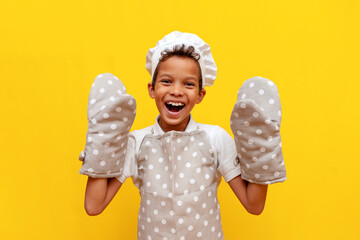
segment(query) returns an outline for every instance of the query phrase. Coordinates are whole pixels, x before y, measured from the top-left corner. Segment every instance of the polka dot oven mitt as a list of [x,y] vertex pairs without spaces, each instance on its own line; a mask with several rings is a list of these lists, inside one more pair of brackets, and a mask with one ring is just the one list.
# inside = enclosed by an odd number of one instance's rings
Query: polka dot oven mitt
[[88,129],[85,150],[81,152],[79,158],[83,163],[80,173],[95,178],[105,178],[116,177],[122,175],[123,168],[128,139],[129,131],[134,120],[136,112],[136,103],[134,98],[130,95],[126,93],[126,89],[122,82],[117,77],[110,73],[104,73],[96,77],[90,91],[89,97],[87,114],[88,118]]
[[277,87],[273,82],[265,78],[259,77],[255,77],[246,80],[239,90],[236,103],[231,116],[231,128],[234,135],[243,179],[258,184],[270,184],[278,182],[282,182],[286,180],[286,172],[282,153],[280,132],[281,114],[281,105]]

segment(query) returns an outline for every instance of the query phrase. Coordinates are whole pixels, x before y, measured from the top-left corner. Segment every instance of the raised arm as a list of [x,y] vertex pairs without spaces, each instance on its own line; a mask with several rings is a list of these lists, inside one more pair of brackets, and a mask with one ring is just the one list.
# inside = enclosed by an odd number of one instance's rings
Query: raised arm
[[111,73],[104,73],[96,77],[90,91],[89,98],[87,116],[88,114],[88,128],[86,140],[85,150],[81,152],[79,158],[83,163],[79,173],[89,176],[85,196],[85,210],[90,215],[97,215],[101,213],[111,201],[121,186],[121,182],[115,177],[124,176],[124,167],[128,144],[129,136],[129,131],[135,118],[136,106],[135,99],[130,95],[126,93],[126,89],[122,82]]
[[97,215],[103,212],[105,208],[106,208],[118,191],[122,184],[122,183],[115,178],[96,178],[88,177],[85,196],[85,209],[88,215],[93,216]]
[[232,190],[235,194],[241,203],[249,213],[256,215],[257,215],[261,214],[264,208],[266,199],[268,185],[262,185],[248,182],[242,179],[241,176],[238,176],[228,182]]
[[234,107],[231,117],[231,128],[234,135],[237,152],[237,155],[241,170],[241,175],[229,181],[230,186],[247,211],[253,214],[260,214],[264,208],[267,191],[267,185],[279,182],[286,181],[286,171],[282,153],[280,132],[281,114],[281,107],[279,95],[276,85],[271,81],[267,79],[259,77],[254,77],[244,82],[238,93],[237,101]]

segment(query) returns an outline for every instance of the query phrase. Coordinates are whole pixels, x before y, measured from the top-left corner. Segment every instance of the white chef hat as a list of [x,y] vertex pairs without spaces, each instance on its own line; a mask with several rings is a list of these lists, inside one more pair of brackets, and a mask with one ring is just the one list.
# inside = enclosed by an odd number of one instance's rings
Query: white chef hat
[[184,33],[177,31],[175,31],[165,36],[163,39],[158,41],[155,47],[148,50],[146,57],[146,68],[152,77],[161,57],[161,53],[165,50],[172,50],[174,46],[183,44],[186,46],[184,47],[193,46],[196,52],[200,55],[199,63],[200,65],[202,77],[202,87],[210,86],[214,83],[217,73],[217,68],[211,53],[210,46],[207,44],[200,38],[197,35],[189,33]]

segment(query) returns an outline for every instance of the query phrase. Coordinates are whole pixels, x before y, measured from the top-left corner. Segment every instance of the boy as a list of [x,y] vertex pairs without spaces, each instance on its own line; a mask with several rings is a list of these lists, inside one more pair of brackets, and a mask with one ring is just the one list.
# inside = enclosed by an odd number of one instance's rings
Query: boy
[[194,34],[174,32],[161,39],[155,48],[149,50],[147,57],[147,68],[152,76],[152,83],[147,84],[150,97],[154,99],[160,113],[154,125],[138,131],[133,131],[128,139],[126,155],[122,164],[124,168],[116,178],[104,178],[97,176],[89,177],[86,190],[85,201],[86,212],[90,215],[100,214],[110,202],[127,177],[131,176],[135,185],[139,188],[141,196],[138,225],[138,239],[224,239],[221,223],[219,206],[217,198],[217,188],[222,175],[248,212],[257,215],[261,213],[264,208],[267,190],[267,185],[248,182],[243,180],[240,176],[240,167],[235,143],[226,131],[217,126],[196,123],[191,116],[191,111],[195,105],[201,103],[206,93],[204,87],[213,85],[216,75],[216,66],[210,52],[210,47]]

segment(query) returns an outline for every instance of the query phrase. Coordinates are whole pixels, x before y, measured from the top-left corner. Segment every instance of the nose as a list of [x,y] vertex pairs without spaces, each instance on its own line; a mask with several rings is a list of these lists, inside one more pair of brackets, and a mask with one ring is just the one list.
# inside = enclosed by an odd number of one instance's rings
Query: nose
[[182,85],[179,83],[174,83],[172,87],[170,93],[175,96],[182,96],[184,94]]

